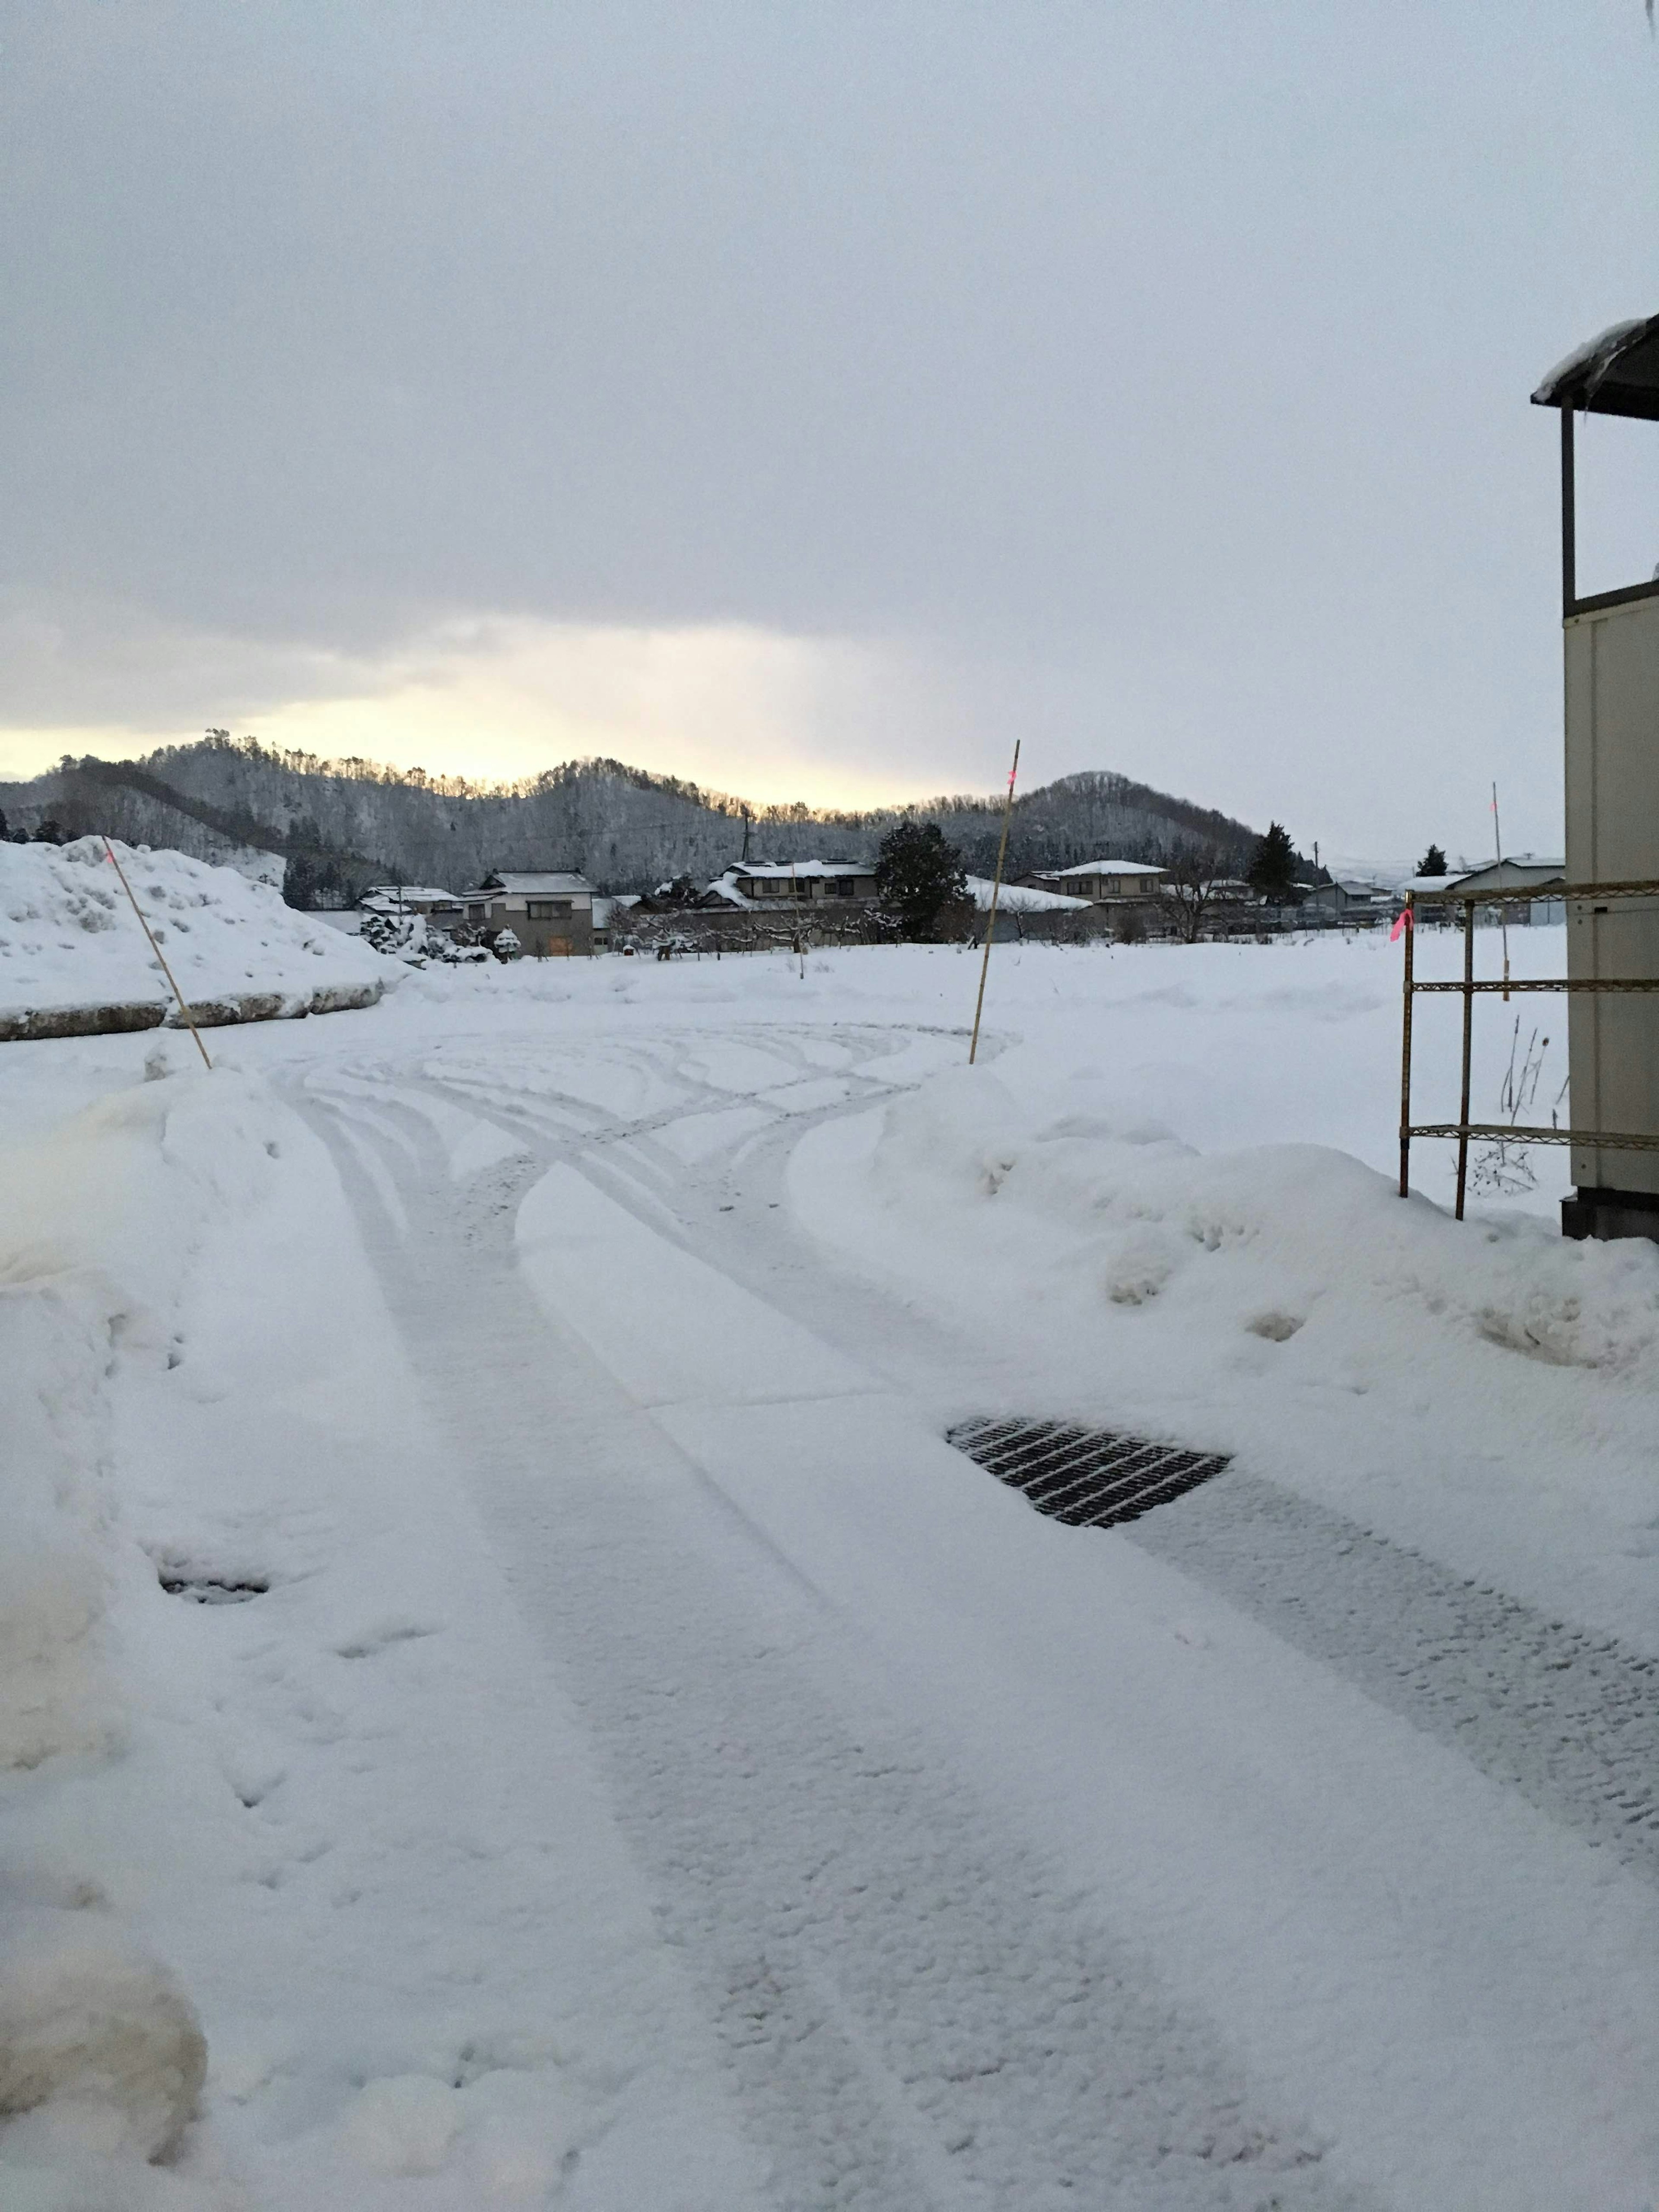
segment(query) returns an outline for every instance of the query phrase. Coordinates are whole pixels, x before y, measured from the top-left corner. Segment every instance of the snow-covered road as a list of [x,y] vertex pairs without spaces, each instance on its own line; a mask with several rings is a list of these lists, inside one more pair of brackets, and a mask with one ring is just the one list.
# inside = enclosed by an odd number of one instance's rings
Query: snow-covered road
[[[389,1882],[380,1937],[405,1912],[407,2043],[383,2020],[345,2078],[428,2081],[404,2136],[459,2093],[436,2160],[401,2166],[392,2119],[352,2169],[318,2068],[249,2049],[222,2156],[252,2204],[826,2207],[1371,2208],[1637,2212],[1659,2197],[1658,1635],[1640,1633],[1650,1554],[1602,1537],[1627,1512],[1625,1445],[1648,1414],[1597,1376],[1577,1543],[1553,1541],[1559,1502],[1481,1541],[1482,1505],[1499,1480],[1534,1481],[1522,1453],[1437,1486],[1321,1473],[1367,1392],[1395,1439],[1453,1418],[1431,1357],[1352,1374],[1340,1346],[1307,1382],[1308,1431],[1276,1466],[1241,1412],[1307,1355],[1253,1325],[1267,1302],[1312,1340],[1322,1294],[1271,1260],[1236,1294],[1243,1351],[1218,1358],[1194,1323],[1190,1404],[1159,1378],[1160,1216],[1146,1182],[1099,1310],[1073,1325],[1086,1210],[1061,1189],[1058,1227],[994,1206],[979,1229],[894,1193],[954,1170],[962,1038],[924,994],[738,993],[670,974],[650,1009],[504,1005],[486,1021],[418,1004],[238,1046],[270,1078],[328,1285],[307,1303],[342,1347],[337,1393],[372,1373],[384,1463],[373,1534],[422,1587],[338,1648],[391,1654],[373,1713],[332,1707],[325,1727],[397,1774],[395,1818],[365,1802],[359,1853]],[[1237,1457],[1225,1476],[1122,1530],[1063,1528],[943,1443],[951,1420],[981,1411],[1112,1414]],[[1586,1370],[1499,1349],[1509,1279],[1471,1286],[1468,1389],[1506,1387],[1540,1435],[1573,1419]],[[325,1954],[337,1849],[321,1783],[287,1874],[316,1920],[283,1972]],[[1443,1338],[1457,1306],[1431,1216],[1364,1326],[1393,1330],[1419,1290]],[[246,1506],[256,1543],[362,1541],[321,1527],[356,1455],[326,1449],[280,1526]],[[1020,1191],[1035,1151],[994,1117],[972,1141],[974,1189]],[[477,2007],[524,2013],[525,2051],[459,2063],[446,2052]],[[270,1711],[244,1804],[301,1791],[306,1767]],[[1050,1085],[1058,1062],[1031,1027],[995,1037],[990,1081]],[[1644,1310],[1623,1274],[1570,1318],[1629,1340]],[[242,1666],[275,1682],[273,1596],[246,1607]],[[453,1816],[458,1789],[477,1797],[476,1845],[425,1838],[422,1798]],[[523,2093],[501,2105],[493,2166],[471,2105],[478,2073]],[[163,1434],[165,1376],[128,1407],[141,1460]],[[262,1422],[258,1394],[207,1392],[209,1421]],[[1231,1216],[1200,1249],[1230,1268],[1251,1236]],[[552,2136],[526,2114],[552,2081],[572,2111]],[[443,1865],[395,1893],[398,1858]],[[1054,1253],[1058,1297],[1028,1252]],[[1528,1327],[1558,1326],[1540,1291]],[[1060,1147],[1102,1143],[1066,1121]]]

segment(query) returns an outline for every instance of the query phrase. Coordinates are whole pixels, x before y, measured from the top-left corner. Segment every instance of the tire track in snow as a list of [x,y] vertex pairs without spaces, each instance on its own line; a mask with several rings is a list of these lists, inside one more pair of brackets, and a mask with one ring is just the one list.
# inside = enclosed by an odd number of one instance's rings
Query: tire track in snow
[[411,1236],[390,1247],[372,1213],[363,1224],[390,1302],[462,1463],[494,1520],[526,1611],[547,1638],[609,1764],[620,1820],[657,1889],[663,1926],[704,1991],[751,2125],[774,2159],[774,2201],[789,2212],[922,2212],[933,2206],[1097,2207],[1107,2212],[1357,2212],[1366,2201],[1331,2177],[1320,2145],[1255,2109],[1241,2073],[1209,2025],[1169,2005],[1152,1977],[933,1752],[852,1687],[858,1668],[836,1628],[752,1544],[736,1540],[736,1516],[586,1354],[546,1326],[518,1276],[510,1244],[517,1197],[540,1168],[522,1161],[485,1171],[459,1197],[437,1167],[415,1184],[399,1161]]
[[1517,1600],[1384,1539],[1310,1500],[1236,1468],[1121,1532],[1132,1541],[1200,1582],[1353,1683],[1374,1700],[1462,1753],[1486,1776],[1516,1790],[1540,1811],[1577,1829],[1650,1880],[1659,1880],[1659,1662],[1605,1637],[1547,1617]]

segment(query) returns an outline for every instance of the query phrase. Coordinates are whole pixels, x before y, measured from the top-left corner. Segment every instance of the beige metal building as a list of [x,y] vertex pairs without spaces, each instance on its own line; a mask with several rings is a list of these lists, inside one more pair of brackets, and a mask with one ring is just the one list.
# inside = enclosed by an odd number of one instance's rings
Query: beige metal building
[[[1659,894],[1572,898],[1571,886],[1659,880],[1659,580],[1579,597],[1573,436],[1575,415],[1594,413],[1659,421],[1659,315],[1607,331],[1562,362],[1534,395],[1534,403],[1561,410],[1568,971],[1572,981],[1621,979],[1639,983],[1659,980]],[[1572,1127],[1659,1139],[1659,991],[1575,991],[1568,1017]],[[1659,1235],[1659,1150],[1586,1142],[1571,1149],[1576,1198],[1564,1206],[1564,1228],[1575,1236]]]

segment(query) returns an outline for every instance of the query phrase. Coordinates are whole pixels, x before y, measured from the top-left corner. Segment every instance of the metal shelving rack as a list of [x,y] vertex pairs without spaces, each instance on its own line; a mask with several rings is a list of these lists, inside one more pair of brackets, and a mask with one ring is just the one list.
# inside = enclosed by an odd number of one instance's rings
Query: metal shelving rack
[[[1413,1138],[1451,1139],[1458,1142],[1455,1218],[1464,1218],[1468,1146],[1471,1139],[1659,1151],[1659,1135],[1623,1133],[1602,1130],[1472,1123],[1469,1119],[1474,1006],[1476,996],[1501,993],[1505,998],[1516,994],[1636,993],[1659,991],[1659,979],[1561,978],[1477,981],[1474,974],[1475,911],[1479,907],[1520,904],[1528,894],[1515,888],[1480,893],[1406,894],[1400,1140],[1400,1195],[1408,1194],[1410,1145]],[[1413,1124],[1411,1120],[1413,1000],[1419,994],[1461,994],[1463,998],[1460,1117],[1454,1122]],[[1461,981],[1419,981],[1414,975],[1415,916],[1424,905],[1463,906],[1464,973]],[[1570,902],[1659,896],[1659,878],[1537,887],[1531,896],[1559,896]]]

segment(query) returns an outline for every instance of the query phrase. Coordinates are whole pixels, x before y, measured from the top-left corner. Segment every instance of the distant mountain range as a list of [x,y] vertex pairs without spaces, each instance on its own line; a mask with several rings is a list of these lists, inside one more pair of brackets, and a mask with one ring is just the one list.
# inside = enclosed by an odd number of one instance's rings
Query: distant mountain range
[[[15,829],[54,819],[70,832],[97,831],[219,862],[263,851],[286,860],[289,896],[297,902],[346,903],[369,882],[400,879],[465,889],[495,869],[574,868],[606,891],[636,890],[684,875],[706,880],[738,859],[872,858],[882,836],[902,818],[937,822],[974,872],[991,872],[1002,819],[997,798],[947,797],[866,812],[816,812],[803,806],[759,806],[602,758],[568,763],[511,787],[489,787],[357,761],[326,762],[214,732],[193,744],[164,748],[137,762],[74,759],[27,782],[0,783],[0,806]],[[1105,770],[1068,775],[1016,799],[1009,843],[1011,877],[1098,858],[1158,860],[1197,845],[1214,848],[1231,869],[1242,866],[1257,833],[1243,823]]]

